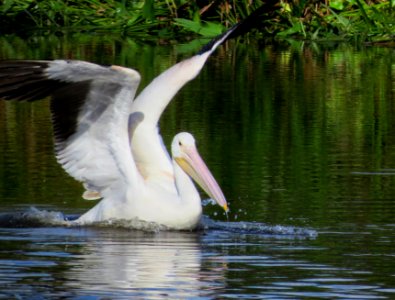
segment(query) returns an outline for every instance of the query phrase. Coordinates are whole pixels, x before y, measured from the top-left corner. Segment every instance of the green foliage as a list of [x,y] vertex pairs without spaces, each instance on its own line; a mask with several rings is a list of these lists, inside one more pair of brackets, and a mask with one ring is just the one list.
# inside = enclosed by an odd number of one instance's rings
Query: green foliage
[[359,39],[365,41],[388,40],[392,40],[395,35],[394,23],[395,17],[395,1],[378,0],[374,1],[352,0],[328,0],[323,2],[309,1],[288,1],[283,7],[290,26],[286,27],[279,35],[285,37],[299,37],[312,40],[333,39],[347,40],[354,39]]
[[[53,31],[114,31],[124,34],[147,38],[151,36],[155,37],[172,38],[194,34],[208,37],[216,35],[221,32],[227,27],[243,19],[266,1],[259,1],[195,1],[177,0],[155,1],[151,0],[141,1],[111,0],[38,0],[3,0],[0,5],[0,34],[9,33],[33,32],[38,29]],[[289,1],[279,1],[281,6],[275,14],[271,14],[269,22],[260,25],[260,32],[269,32],[281,38],[296,38],[309,40],[346,39],[359,39],[364,41],[389,40],[394,38],[395,1],[377,0],[331,0],[321,1],[309,0]]]
[[193,21],[186,19],[181,18],[177,18],[173,20],[175,20],[175,24],[180,26],[189,31],[191,31],[199,34],[205,36],[215,36],[220,34],[224,30],[224,26],[220,23],[208,22]]

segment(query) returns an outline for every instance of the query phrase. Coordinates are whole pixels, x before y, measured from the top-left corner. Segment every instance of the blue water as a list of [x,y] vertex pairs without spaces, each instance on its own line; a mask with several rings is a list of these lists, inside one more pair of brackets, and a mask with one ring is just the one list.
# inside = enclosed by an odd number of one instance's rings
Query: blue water
[[[369,227],[361,231],[337,232],[320,232],[317,237],[311,230],[308,234],[286,234],[277,232],[259,231],[257,225],[251,233],[246,227],[255,227],[250,224],[230,224],[231,230],[221,224],[218,229],[209,227],[195,232],[137,231],[122,227],[63,227],[7,228],[0,229],[2,248],[0,264],[1,298],[29,299],[33,295],[44,299],[53,297],[105,299],[159,299],[232,298],[259,299],[263,298],[286,299],[304,298],[377,299],[391,297],[395,291],[390,285],[385,284],[386,273],[378,274],[374,268],[380,268],[382,272],[394,272],[390,266],[394,256],[361,248],[357,243],[366,236],[377,235],[378,229],[394,234],[395,225],[382,228]],[[374,261],[387,262],[388,266],[377,266]],[[381,243],[392,242],[381,238]]]

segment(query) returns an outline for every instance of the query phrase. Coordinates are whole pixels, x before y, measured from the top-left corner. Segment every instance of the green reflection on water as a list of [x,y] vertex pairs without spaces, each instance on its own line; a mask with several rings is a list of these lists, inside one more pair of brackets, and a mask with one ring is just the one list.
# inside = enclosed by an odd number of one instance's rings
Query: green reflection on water
[[[395,72],[393,49],[369,48],[357,49],[348,45],[304,46],[292,47],[279,45],[262,47],[251,41],[247,43],[232,42],[221,48],[212,56],[200,75],[180,92],[168,108],[161,121],[161,130],[167,145],[178,131],[189,131],[195,135],[200,151],[217,178],[231,204],[230,220],[240,220],[324,227],[341,222],[361,224],[394,222],[394,177],[391,169],[395,168],[394,110]],[[66,211],[82,212],[93,204],[80,199],[81,187],[64,173],[53,157],[51,131],[49,123],[48,101],[31,104],[0,102],[0,196],[4,206],[19,204],[50,205]],[[107,64],[113,63],[136,68],[143,75],[142,86],[172,64],[194,53],[203,42],[180,45],[155,45],[141,44],[129,39],[97,35],[80,35],[69,37],[47,37],[24,40],[14,37],[0,37],[0,54],[2,58],[44,59],[51,58],[64,58],[81,59]],[[205,212],[212,215],[217,208],[208,206]],[[368,174],[379,171],[384,174]],[[221,214],[217,219],[226,219]]]

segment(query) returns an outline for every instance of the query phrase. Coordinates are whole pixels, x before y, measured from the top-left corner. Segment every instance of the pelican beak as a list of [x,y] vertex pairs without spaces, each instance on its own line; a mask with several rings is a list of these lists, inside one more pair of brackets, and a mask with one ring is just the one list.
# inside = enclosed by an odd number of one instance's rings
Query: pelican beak
[[174,158],[178,165],[201,186],[201,188],[225,210],[225,212],[228,212],[228,207],[227,202],[223,193],[215,179],[199,154],[195,146],[183,146],[182,151],[183,155],[180,157],[176,157]]

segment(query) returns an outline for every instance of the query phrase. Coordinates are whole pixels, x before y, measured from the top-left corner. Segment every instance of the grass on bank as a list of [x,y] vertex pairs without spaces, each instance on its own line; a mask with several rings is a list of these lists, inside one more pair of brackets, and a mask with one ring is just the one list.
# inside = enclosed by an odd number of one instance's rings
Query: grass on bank
[[[166,38],[176,38],[192,35],[213,36],[223,31],[227,27],[241,20],[265,2],[248,0],[236,1],[196,1],[176,0],[156,1],[152,0],[140,1],[112,0],[3,0],[0,5],[0,34],[8,34],[13,33],[20,34],[40,31],[59,32],[82,30],[89,31],[110,31],[143,38],[155,37]],[[258,32],[281,38],[295,38],[307,40],[348,40],[357,39],[363,41],[393,41],[395,34],[395,0],[326,0],[322,1],[310,0],[288,1],[279,1],[279,7],[276,12],[270,12],[270,19],[258,28]]]

